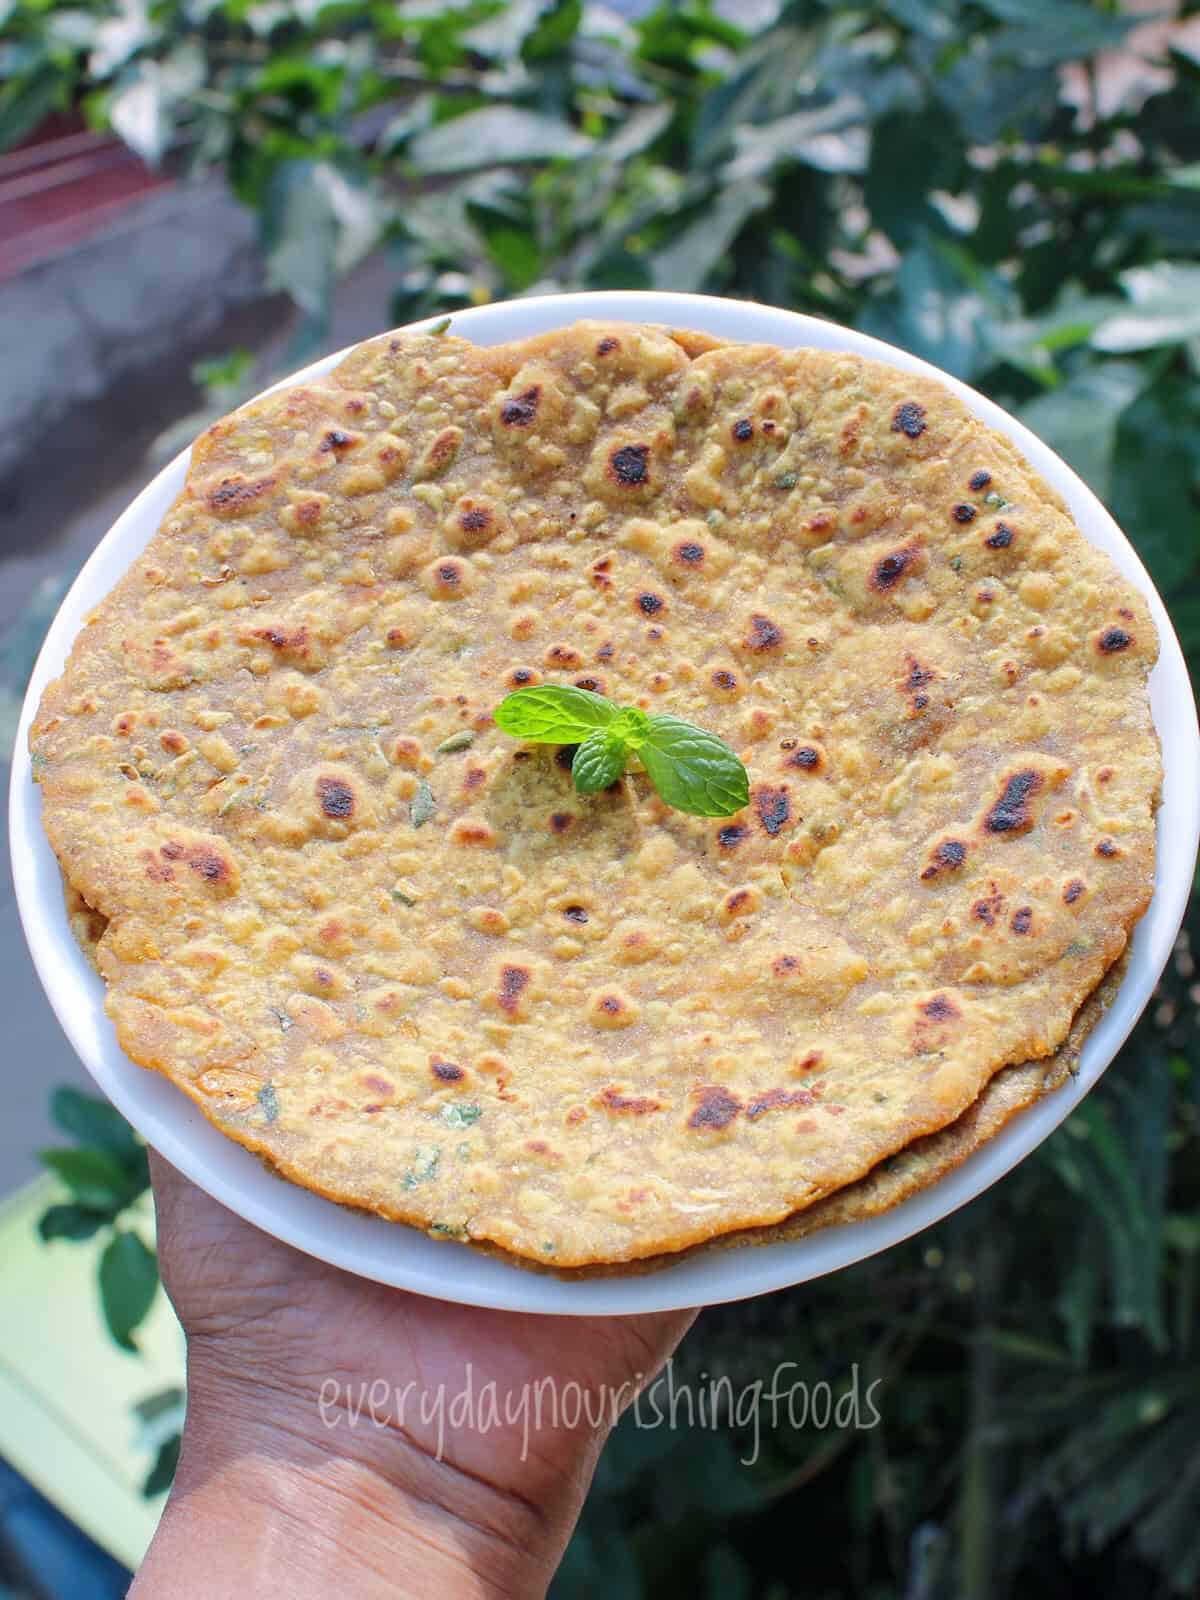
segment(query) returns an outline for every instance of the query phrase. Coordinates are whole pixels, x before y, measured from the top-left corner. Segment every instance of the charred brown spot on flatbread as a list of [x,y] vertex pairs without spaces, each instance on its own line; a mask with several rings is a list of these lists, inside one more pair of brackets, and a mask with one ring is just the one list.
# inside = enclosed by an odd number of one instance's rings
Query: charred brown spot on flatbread
[[626,487],[641,486],[649,480],[650,446],[643,444],[626,444],[614,450],[609,459],[610,473],[617,484]]
[[792,819],[790,795],[786,785],[760,784],[752,792],[752,803],[760,826],[767,835],[773,838],[781,832]]
[[966,842],[957,838],[949,837],[940,841],[934,846],[928,862],[921,872],[920,876],[922,880],[928,882],[936,879],[944,874],[957,872],[963,865],[966,859],[968,846]]
[[1096,645],[1098,652],[1103,655],[1111,655],[1124,651],[1134,642],[1132,635],[1122,628],[1114,625],[1103,630],[1097,638]]
[[890,593],[917,567],[921,552],[920,546],[914,542],[890,552],[878,560],[870,576],[869,585],[875,591],[882,594]]
[[755,613],[750,618],[748,630],[743,640],[743,648],[748,652],[755,655],[763,655],[780,650],[785,642],[785,633],[782,627],[765,614]]
[[254,479],[239,474],[225,478],[207,493],[207,505],[212,512],[219,516],[237,515],[248,509],[272,490],[277,480],[272,474]]
[[742,1101],[724,1087],[714,1085],[702,1088],[694,1092],[692,1109],[687,1120],[689,1128],[720,1131],[728,1128],[742,1110]]
[[1006,779],[1000,794],[986,815],[984,825],[988,833],[996,835],[1016,835],[1027,831],[1033,824],[1033,816],[1029,801],[1044,787],[1044,778],[1034,769],[1024,769],[1013,774]]
[[907,401],[900,404],[894,412],[891,424],[892,431],[900,433],[911,439],[916,439],[924,433],[926,428],[926,408],[919,403],[914,401]]
[[341,429],[330,429],[324,434],[318,447],[319,453],[342,453],[351,449],[362,443],[363,435],[349,433]]
[[531,426],[536,419],[541,395],[541,386],[532,386],[521,394],[503,400],[500,409],[500,421],[508,427],[526,428]]

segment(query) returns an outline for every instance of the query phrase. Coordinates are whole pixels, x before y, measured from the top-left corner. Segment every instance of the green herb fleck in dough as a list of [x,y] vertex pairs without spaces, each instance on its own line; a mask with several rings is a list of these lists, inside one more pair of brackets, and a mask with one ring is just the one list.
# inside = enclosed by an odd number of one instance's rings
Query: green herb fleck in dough
[[433,1179],[437,1172],[441,1152],[439,1146],[417,1146],[414,1152],[412,1164],[405,1172],[402,1179],[402,1187],[406,1190],[412,1190],[422,1183]]
[[445,1223],[438,1221],[432,1223],[429,1230],[431,1234],[454,1239],[467,1239],[467,1234],[465,1227],[460,1224]]
[[774,481],[776,487],[782,490],[790,490],[797,486],[798,478],[798,474],[794,472],[785,472],[776,477]]
[[279,1109],[277,1093],[272,1083],[265,1083],[258,1090],[257,1099],[264,1113],[267,1124],[273,1123],[277,1120]]
[[440,754],[457,752],[467,749],[474,743],[476,735],[473,729],[462,729],[449,737],[436,747],[435,753]]
[[392,900],[411,908],[417,904],[417,900],[403,889],[397,887],[390,890],[390,895]]
[[444,317],[428,329],[430,336],[439,337],[445,334],[451,326],[451,317]]
[[280,1008],[274,1007],[268,1007],[268,1009],[277,1020],[281,1031],[285,1033],[289,1031],[294,1024],[290,1015]]
[[452,1127],[460,1128],[470,1126],[479,1120],[482,1114],[481,1108],[477,1103],[451,1103],[443,1106],[441,1112],[442,1120]]
[[435,814],[437,803],[431,788],[426,780],[420,779],[410,806],[410,818],[413,828],[420,828]]

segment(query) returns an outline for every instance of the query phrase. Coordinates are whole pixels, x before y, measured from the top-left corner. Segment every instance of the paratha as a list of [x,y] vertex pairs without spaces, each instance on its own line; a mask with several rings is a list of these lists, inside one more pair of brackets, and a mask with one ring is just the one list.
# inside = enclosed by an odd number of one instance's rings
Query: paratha
[[[1014,1116],[1064,1086],[1077,1074],[1085,1041],[1117,995],[1129,964],[1127,950],[1114,964],[1076,1014],[1066,1038],[1050,1058],[1004,1067],[989,1080],[977,1100],[949,1126],[922,1138],[883,1161],[864,1176],[777,1223],[727,1233],[681,1251],[618,1264],[559,1269],[512,1255],[494,1245],[488,1252],[518,1265],[569,1280],[657,1270],[708,1251],[795,1241],[829,1227],[848,1225],[878,1216],[935,1184],[1001,1131]],[[106,923],[68,887],[67,902],[73,932],[92,965]]]
[[686,1250],[618,1265],[580,1267],[555,1273],[568,1280],[656,1271],[697,1255],[727,1249],[797,1241],[828,1228],[850,1225],[877,1217],[934,1185],[999,1133],[1015,1116],[1062,1088],[1077,1074],[1084,1043],[1117,994],[1129,962],[1123,954],[1080,1008],[1064,1041],[1049,1059],[1005,1066],[991,1078],[976,1101],[950,1125],[918,1140],[880,1163],[867,1174],[778,1223],[726,1233]]
[[[1052,1057],[1150,900],[1160,765],[1145,683],[1158,646],[1144,600],[1078,532],[1059,496],[942,384],[842,353],[741,346],[622,323],[581,325],[484,350],[444,333],[392,335],[360,347],[329,377],[254,404],[211,428],[195,448],[188,486],[141,558],[88,622],[30,734],[48,833],[70,885],[109,922],[96,948],[120,1042],[135,1061],[168,1074],[226,1132],[317,1192],[429,1230],[564,1267],[635,1260],[791,1217],[960,1117],[1004,1065]],[[667,810],[637,771],[594,798],[575,794],[563,752],[513,744],[490,718],[509,689],[534,681],[574,683],[709,727],[739,750],[751,774],[751,806],[715,822]]]

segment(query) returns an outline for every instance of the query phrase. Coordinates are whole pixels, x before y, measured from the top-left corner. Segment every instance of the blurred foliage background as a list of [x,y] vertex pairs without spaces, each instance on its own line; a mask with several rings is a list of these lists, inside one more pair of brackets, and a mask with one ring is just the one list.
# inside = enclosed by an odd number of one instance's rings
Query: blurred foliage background
[[[123,0],[119,5],[0,0],[0,145],[17,140],[51,109],[77,104],[147,157],[182,172],[218,170],[256,216],[271,282],[295,301],[295,358],[319,341],[340,276],[375,248],[393,260],[395,321],[506,296],[584,287],[653,287],[753,297],[848,323],[919,353],[999,399],[1065,455],[1113,509],[1167,599],[1193,668],[1200,662],[1200,45],[1195,4],[1153,7],[1158,23],[1103,0],[770,0],[609,8],[568,0],[283,4],[273,0]],[[824,1283],[704,1315],[677,1365],[677,1382],[725,1372],[737,1388],[795,1361],[787,1382],[880,1383],[876,1428],[763,1425],[758,1460],[743,1466],[755,1427],[618,1429],[554,1591],[559,1595],[986,1600],[1018,1595],[1166,1599],[1200,1585],[1200,1417],[1197,988],[1187,928],[1153,1005],[1101,1087],[1032,1160],[938,1230]],[[154,1291],[154,1269],[121,1222],[145,1183],[144,1160],[115,1123],[70,1096],[57,1107],[75,1148],[52,1158],[76,1199],[45,1218],[48,1236],[112,1231],[103,1301],[115,1336],[130,1341]],[[248,365],[236,355],[205,374],[220,406],[238,400]],[[170,1476],[170,1440],[154,1471]]]

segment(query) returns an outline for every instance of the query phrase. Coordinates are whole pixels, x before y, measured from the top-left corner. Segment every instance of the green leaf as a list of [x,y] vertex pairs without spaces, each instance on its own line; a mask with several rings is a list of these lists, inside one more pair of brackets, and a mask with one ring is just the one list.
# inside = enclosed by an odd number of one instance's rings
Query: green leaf
[[1110,296],[1083,296],[1069,289],[1049,310],[1033,317],[1016,317],[999,324],[989,335],[994,354],[1022,370],[1037,381],[1053,385],[1060,380],[1054,361],[1054,355],[1086,343],[1120,303]]
[[132,1231],[119,1231],[102,1254],[99,1269],[99,1283],[102,1308],[111,1336],[122,1349],[136,1349],[132,1335],[149,1311],[158,1289],[157,1257]]
[[508,61],[518,55],[527,37],[534,29],[547,7],[548,0],[510,0],[507,4],[500,8],[486,20],[471,28],[462,35],[462,42],[481,56]]
[[522,47],[522,56],[525,62],[531,65],[541,62],[547,62],[567,50],[578,33],[583,19],[583,0],[551,0],[537,25],[527,37]]
[[1148,380],[1145,371],[1134,362],[1109,361],[1086,366],[1055,388],[1037,397],[1019,411],[1022,419],[1042,439],[1066,459],[1100,497],[1107,501],[1110,496],[1112,465],[1118,419]]
[[1169,374],[1140,394],[1121,416],[1116,430],[1111,505],[1116,517],[1146,563],[1157,586],[1167,594],[1195,572],[1198,553],[1195,496],[1200,483],[1200,382]]
[[46,64],[29,76],[14,78],[0,89],[0,151],[16,144],[30,132],[52,111],[65,101],[70,91],[70,81],[57,66]]
[[502,196],[499,206],[467,201],[466,212],[489,257],[508,284],[518,291],[524,290],[537,280],[543,269],[542,254],[534,226],[525,207],[509,204],[509,197]]
[[260,225],[270,287],[284,290],[315,321],[321,323],[328,314],[335,275],[349,270],[375,243],[384,219],[373,193],[358,174],[328,161],[303,158],[281,161],[272,171],[262,200]]
[[107,105],[108,118],[115,132],[150,166],[160,166],[174,135],[177,120],[184,105],[204,84],[206,68],[205,58],[197,45],[184,42],[164,59],[138,58],[124,71],[110,94]]
[[894,295],[869,299],[858,317],[858,328],[923,357],[954,374],[968,379],[991,360],[990,349],[997,320],[1012,313],[1011,293],[994,275],[987,274],[950,242],[926,235],[907,250],[898,273]]
[[945,44],[954,38],[959,25],[957,0],[883,0],[883,10],[896,21],[938,44]]
[[39,1152],[39,1159],[65,1183],[79,1205],[111,1216],[127,1205],[136,1193],[125,1168],[119,1160],[107,1151],[91,1148],[66,1150],[49,1149]]
[[553,685],[536,685],[515,691],[504,699],[494,712],[495,723],[506,733],[533,743],[579,744],[595,730],[609,727],[617,718],[620,709],[612,702],[597,694],[571,686]]
[[108,1219],[104,1213],[91,1210],[76,1204],[60,1204],[49,1207],[39,1218],[38,1231],[41,1238],[47,1242],[57,1238],[79,1241],[89,1239]]
[[1200,336],[1200,265],[1171,261],[1160,261],[1150,266],[1131,268],[1119,276],[1129,298],[1129,304],[1116,310],[1102,321],[1091,337],[1094,347],[1107,352],[1120,353],[1144,350],[1164,345],[1177,345]]
[[[955,188],[962,161],[962,152],[956,140],[947,140],[943,126],[925,113],[899,112],[874,125],[870,162],[864,180],[864,195],[875,225],[883,229],[898,247],[905,248],[929,226],[929,191]],[[923,9],[926,0],[917,0]]]
[[186,1392],[179,1384],[170,1384],[139,1399],[132,1408],[136,1424],[136,1448],[143,1451],[157,1450],[159,1446],[179,1433],[186,1412]]
[[219,357],[194,362],[189,372],[193,382],[206,391],[208,397],[217,400],[225,396],[234,397],[245,388],[252,374],[255,360],[252,352],[242,348],[236,348]]
[[814,62],[823,40],[819,29],[797,25],[789,18],[783,25],[767,30],[744,51],[734,66],[701,102],[691,135],[690,164],[694,170],[715,164],[739,130],[757,121],[769,121],[794,107],[797,84],[811,77]]
[[169,1489],[173,1481],[177,1469],[181,1446],[181,1433],[175,1433],[163,1442],[159,1448],[154,1462],[141,1487],[141,1495],[147,1499],[153,1498]]
[[609,730],[598,730],[586,738],[577,748],[572,763],[572,776],[577,793],[588,794],[607,788],[621,777],[626,768],[629,748],[626,740]]
[[140,1148],[137,1138],[128,1123],[108,1102],[65,1085],[53,1091],[50,1102],[51,1114],[56,1125],[80,1144],[95,1147],[119,1158],[134,1156]]
[[316,176],[318,164],[307,159],[282,162],[272,173],[264,195],[260,218],[269,287],[285,291],[310,317],[320,320],[327,316],[333,288],[337,239],[337,221],[326,191]]
[[1011,25],[993,37],[996,47],[1033,65],[1042,65],[1078,60],[1102,50],[1117,49],[1141,18],[1108,14],[1081,0],[1020,0],[977,0],[981,7],[993,17]]
[[766,124],[745,126],[734,133],[734,154],[723,175],[731,184],[766,176],[781,162],[791,160],[829,173],[860,173],[866,168],[870,137],[865,121],[866,106],[858,96],[846,94],[823,105],[794,112]]
[[655,254],[652,267],[652,277],[655,287],[681,292],[694,292],[703,288],[713,270],[726,255],[750,217],[763,210],[771,202],[770,190],[760,182],[748,180],[727,187],[706,202],[696,219]]
[[1053,65],[1034,66],[1016,59],[1002,48],[1002,34],[993,34],[976,41],[953,59],[951,66],[937,78],[932,88],[952,120],[946,134],[951,138],[956,124],[959,137],[976,144],[992,144],[1004,137],[1036,137],[1047,127],[1057,105],[1057,68]]
[[517,164],[580,156],[592,148],[592,140],[557,118],[507,105],[491,105],[469,111],[417,134],[408,145],[407,157],[422,173],[437,174],[468,171],[500,164]]
[[726,816],[744,808],[749,802],[748,778],[745,767],[733,751],[716,736],[672,715],[652,716],[648,734],[638,754],[660,797],[675,809],[700,816]]

